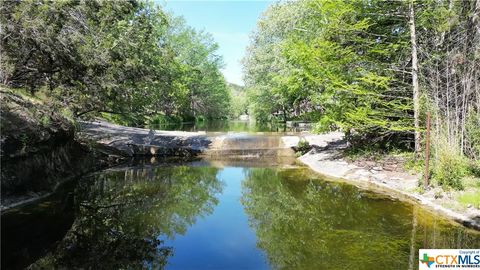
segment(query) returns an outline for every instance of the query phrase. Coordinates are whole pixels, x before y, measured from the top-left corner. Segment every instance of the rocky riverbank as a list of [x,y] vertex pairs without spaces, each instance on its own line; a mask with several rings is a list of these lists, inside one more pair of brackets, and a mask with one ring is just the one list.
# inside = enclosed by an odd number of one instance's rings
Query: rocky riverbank
[[[445,192],[439,195],[438,192],[429,191],[421,194],[418,190],[418,180],[420,176],[414,173],[407,172],[401,165],[394,161],[390,160],[379,162],[370,161],[356,162],[350,161],[345,158],[342,152],[347,146],[342,133],[335,132],[321,135],[306,135],[302,137],[312,146],[313,149],[298,159],[315,171],[328,177],[342,181],[346,181],[355,185],[380,192],[388,193],[393,196],[404,199],[416,202],[467,227],[480,230],[480,210],[473,207],[460,207],[454,197]],[[293,146],[297,139],[293,138],[286,138],[287,143]]]
[[121,126],[103,121],[94,121],[90,122],[79,122],[80,129],[76,136],[77,141],[84,143],[106,153],[130,157],[137,156],[159,156],[163,157],[184,156],[188,157],[197,155],[207,148],[211,142],[203,132],[162,131]]
[[4,210],[46,198],[54,193],[61,185],[79,176],[92,171],[107,167],[120,161],[121,157],[117,156],[110,156],[96,150],[80,144],[74,140],[76,127],[70,111],[62,107],[62,105],[46,98],[41,99],[35,96],[28,95],[20,90],[16,91],[0,87],[0,117],[1,131],[0,135],[1,175],[1,191],[0,210]]

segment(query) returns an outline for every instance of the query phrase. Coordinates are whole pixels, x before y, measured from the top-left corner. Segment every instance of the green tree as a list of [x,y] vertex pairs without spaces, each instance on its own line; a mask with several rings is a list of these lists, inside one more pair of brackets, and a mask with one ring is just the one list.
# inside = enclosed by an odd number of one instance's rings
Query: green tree
[[283,120],[289,115],[294,102],[300,102],[296,99],[295,90],[298,90],[294,84],[286,84],[287,78],[291,72],[297,72],[293,68],[286,60],[283,54],[281,46],[288,34],[298,28],[298,23],[305,14],[304,2],[300,1],[298,2],[282,2],[271,5],[264,13],[257,24],[257,28],[253,34],[250,46],[248,47],[246,56],[243,60],[245,75],[245,81],[248,93],[249,110],[255,119],[263,121],[269,120],[274,115]]
[[229,114],[230,96],[221,72],[222,60],[217,54],[218,46],[208,34],[194,31],[181,20],[165,13],[160,7],[150,1],[69,1],[53,2],[38,0],[6,1],[2,7],[1,30],[2,59],[0,74],[2,83],[11,87],[28,88],[32,94],[42,90],[72,110],[77,117],[86,114],[110,113],[109,119],[127,124],[142,125],[158,115],[188,117],[197,115],[212,118]]
[[213,39],[211,35],[202,31],[198,32],[185,24],[184,18],[171,18],[170,24],[169,41],[176,56],[175,59],[181,66],[182,70],[182,75],[179,80],[185,95],[180,114],[187,118],[202,116],[208,118],[221,118],[228,115],[229,110],[230,96],[224,78],[220,71],[223,66],[223,60],[217,53],[218,45]]
[[246,114],[248,114],[248,106],[247,95],[245,87],[234,84],[229,82],[228,87],[230,92],[231,98],[231,115],[233,118],[237,118],[241,115]]
[[[323,1],[307,0],[293,3],[280,3],[268,10],[259,24],[246,62],[247,82],[251,81],[251,93],[252,106],[258,106],[265,114],[279,109],[286,118],[309,112],[319,112],[317,130],[322,131],[341,128],[353,139],[377,139],[381,141],[387,138],[407,136],[413,130],[411,116],[412,112],[410,93],[406,88],[407,79],[398,75],[408,52],[405,31],[405,20],[391,19],[388,14],[401,12],[404,7],[401,3],[393,3],[354,1]],[[260,108],[267,98],[274,99],[276,108]],[[260,63],[265,69],[257,70],[251,63]],[[265,48],[264,56],[258,52]],[[284,22],[276,23],[284,19],[292,22]],[[258,40],[266,40],[266,46]],[[264,28],[277,30],[269,32]],[[273,25],[278,27],[265,27]]]

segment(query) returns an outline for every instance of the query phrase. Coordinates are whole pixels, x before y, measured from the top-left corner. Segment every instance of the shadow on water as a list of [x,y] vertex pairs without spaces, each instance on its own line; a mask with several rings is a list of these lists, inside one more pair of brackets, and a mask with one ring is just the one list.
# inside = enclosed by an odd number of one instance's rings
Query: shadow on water
[[40,257],[53,248],[59,240],[63,238],[73,223],[74,219],[73,205],[75,200],[72,192],[76,179],[80,176],[107,166],[109,162],[102,154],[92,152],[85,147],[75,142],[67,142],[46,151],[42,151],[19,157],[1,157],[1,205],[2,209],[1,222],[1,261],[2,269],[18,269],[26,266]]
[[222,191],[222,184],[216,179],[217,169],[210,167],[190,167],[177,164],[173,166],[143,167],[136,164],[134,168],[125,168],[118,170],[107,170],[81,179],[73,191],[75,220],[70,230],[55,248],[45,256],[29,267],[32,269],[71,268],[94,269],[114,269],[163,268],[172,252],[171,248],[162,246],[162,241],[158,239],[159,235],[171,236],[185,233],[188,227],[195,223],[196,219],[209,214],[217,203],[215,195]]
[[[49,252],[31,264],[30,269],[130,269],[147,268],[188,269],[235,268],[266,269],[415,269],[418,264],[418,248],[474,248],[480,246],[480,234],[466,229],[429,213],[415,206],[342,183],[326,181],[306,168],[292,165],[283,166],[267,160],[263,162],[250,163],[245,161],[216,161],[200,160],[188,163],[173,163],[142,161],[101,171],[82,178],[70,191],[68,199],[58,205],[70,205],[62,212],[69,228],[64,236],[45,235],[45,243],[56,243],[42,246]],[[44,214],[44,218],[31,222],[30,227],[53,227],[58,216]],[[9,216],[11,227],[24,221],[20,211]],[[23,240],[17,245],[26,246],[31,245]],[[7,268],[14,268],[16,262],[10,262]],[[14,257],[17,262],[21,257]]]
[[27,266],[32,262],[38,259],[56,246],[57,242],[63,238],[74,222],[73,201],[72,193],[68,191],[72,189],[72,183],[68,183],[60,188],[55,194],[39,201],[34,204],[24,206],[8,211],[1,216],[1,269],[21,269]]
[[2,157],[1,164],[1,204],[4,206],[24,200],[31,199],[47,194],[51,192],[62,183],[69,179],[71,179],[91,171],[97,170],[108,165],[106,161],[101,154],[95,154],[85,147],[75,142],[69,142],[46,151],[14,158],[8,158]]

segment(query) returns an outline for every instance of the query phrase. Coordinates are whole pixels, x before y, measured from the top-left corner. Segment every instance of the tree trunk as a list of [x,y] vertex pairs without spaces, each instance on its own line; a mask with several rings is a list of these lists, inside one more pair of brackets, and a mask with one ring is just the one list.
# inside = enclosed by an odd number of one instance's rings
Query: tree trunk
[[415,27],[414,0],[411,0],[409,5],[410,13],[410,33],[411,43],[412,65],[412,80],[413,94],[414,116],[414,121],[415,133],[414,137],[415,141],[415,152],[417,158],[421,150],[420,143],[421,143],[420,138],[420,129],[419,112],[420,108],[419,97],[418,67],[417,48],[416,40],[417,40],[416,36]]
[[410,248],[409,265],[408,269],[411,270],[416,269],[415,264],[415,256],[417,252],[416,245],[417,222],[417,206],[413,206],[412,221],[412,229],[410,241]]

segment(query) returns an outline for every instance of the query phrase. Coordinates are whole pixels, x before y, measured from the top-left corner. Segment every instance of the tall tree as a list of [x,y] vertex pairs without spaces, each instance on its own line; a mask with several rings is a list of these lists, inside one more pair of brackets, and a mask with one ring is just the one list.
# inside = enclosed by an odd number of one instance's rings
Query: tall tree
[[[297,111],[315,116],[317,130],[343,129],[351,139],[358,139],[376,142],[385,142],[393,138],[402,143],[414,129],[411,114],[411,96],[407,90],[408,78],[404,76],[407,47],[404,5],[400,2],[389,2],[375,1],[369,4],[362,1],[324,1],[306,0],[292,3],[278,3],[279,7],[268,10],[269,16],[259,23],[259,31],[255,34],[246,63],[247,79],[254,78],[251,86],[247,80],[247,85],[254,94],[250,95],[253,106],[267,106],[262,100],[275,99],[276,108],[270,108],[270,113],[280,110],[287,113],[289,117],[295,116]],[[284,23],[273,35],[262,29],[278,20],[285,14],[290,14],[291,23]],[[262,57],[261,48],[268,48],[269,53]],[[267,67],[259,72],[257,66]],[[257,41],[266,40],[265,45]],[[296,109],[298,105],[302,106],[301,110]],[[253,68],[251,63],[257,63]]]
[[414,133],[415,147],[415,152],[417,157],[421,150],[420,147],[421,142],[420,133],[420,121],[419,117],[420,105],[420,92],[418,78],[418,69],[417,46],[417,40],[415,28],[415,21],[414,0],[411,0],[409,5],[410,17],[409,21],[410,29],[411,55],[412,69],[411,68],[412,76],[413,99],[414,121],[414,125],[415,129]]

